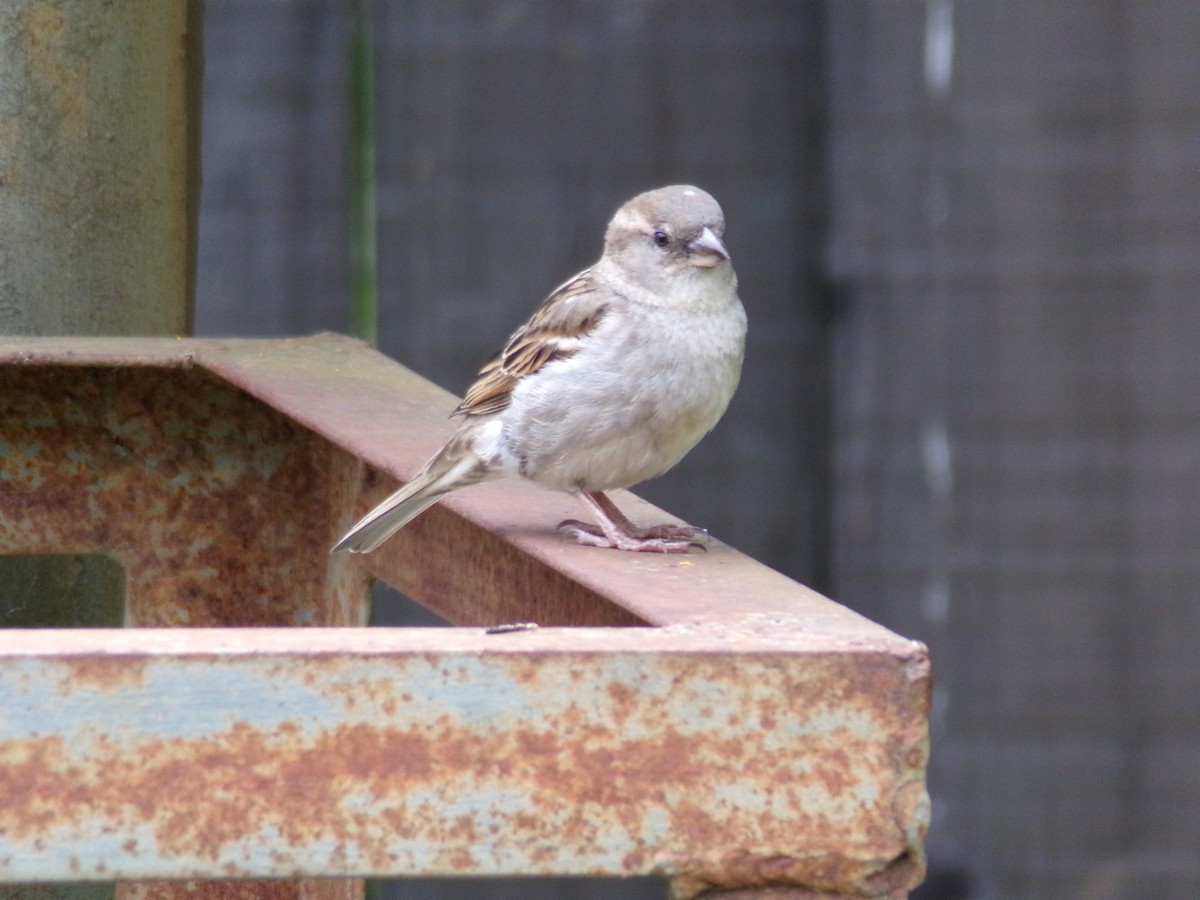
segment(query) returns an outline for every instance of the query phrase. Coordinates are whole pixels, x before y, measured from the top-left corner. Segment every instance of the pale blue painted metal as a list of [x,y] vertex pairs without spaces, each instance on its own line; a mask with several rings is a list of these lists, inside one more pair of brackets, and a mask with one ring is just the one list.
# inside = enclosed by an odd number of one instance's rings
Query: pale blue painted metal
[[900,639],[851,642],[802,633],[732,657],[723,638],[704,629],[544,630],[493,635],[473,630],[259,629],[0,633],[0,881],[333,875],[659,874],[718,884],[753,876],[811,884],[818,876],[837,889],[901,878],[895,866],[917,858],[927,815],[924,796],[926,664],[922,647]]

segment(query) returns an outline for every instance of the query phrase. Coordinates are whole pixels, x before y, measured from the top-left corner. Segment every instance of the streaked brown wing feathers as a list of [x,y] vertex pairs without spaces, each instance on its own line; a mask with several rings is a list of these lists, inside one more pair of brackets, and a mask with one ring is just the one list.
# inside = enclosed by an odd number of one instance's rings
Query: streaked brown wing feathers
[[521,379],[537,371],[548,362],[569,357],[579,349],[581,339],[597,326],[605,311],[606,303],[594,289],[591,270],[586,270],[555,290],[539,307],[527,323],[513,334],[503,350],[484,366],[453,414],[480,415],[497,412],[508,406],[512,390]]

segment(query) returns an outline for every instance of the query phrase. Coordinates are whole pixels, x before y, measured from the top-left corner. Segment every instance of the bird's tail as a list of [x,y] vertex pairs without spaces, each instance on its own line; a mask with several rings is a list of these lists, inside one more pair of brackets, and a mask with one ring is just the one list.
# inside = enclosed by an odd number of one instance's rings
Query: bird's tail
[[374,550],[397,531],[452,490],[493,477],[480,463],[477,458],[460,458],[447,465],[450,460],[439,454],[411,481],[384,500],[353,526],[345,536],[332,548],[331,552],[346,551],[353,553],[366,553]]

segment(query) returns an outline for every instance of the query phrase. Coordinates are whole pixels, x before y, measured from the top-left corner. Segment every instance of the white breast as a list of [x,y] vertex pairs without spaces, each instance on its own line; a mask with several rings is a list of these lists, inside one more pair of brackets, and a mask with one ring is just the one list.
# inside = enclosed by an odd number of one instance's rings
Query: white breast
[[510,407],[501,415],[500,451],[509,469],[548,488],[593,491],[628,487],[669,470],[716,424],[732,397],[740,376],[746,317],[735,297],[732,306],[689,313],[632,307],[608,315],[575,356],[548,364],[516,386]]

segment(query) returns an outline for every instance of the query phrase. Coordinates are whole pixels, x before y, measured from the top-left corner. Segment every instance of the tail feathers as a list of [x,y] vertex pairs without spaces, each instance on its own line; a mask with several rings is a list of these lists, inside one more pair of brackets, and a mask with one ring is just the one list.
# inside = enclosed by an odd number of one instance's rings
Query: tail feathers
[[366,553],[375,549],[397,531],[430,506],[437,502],[447,491],[429,492],[408,489],[422,486],[413,481],[392,495],[363,518],[333,547],[331,552],[348,551],[352,553]]
[[477,458],[461,458],[452,462],[439,455],[416,477],[370,511],[332,548],[331,552],[346,551],[353,553],[366,553],[374,550],[397,531],[452,490],[497,476],[486,471]]

